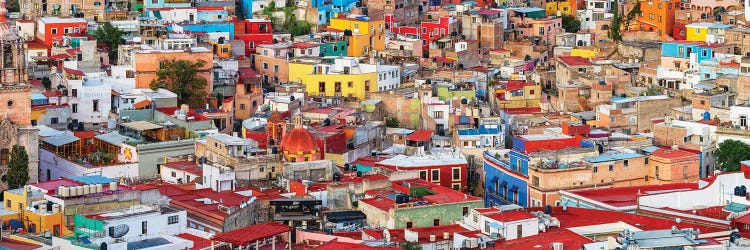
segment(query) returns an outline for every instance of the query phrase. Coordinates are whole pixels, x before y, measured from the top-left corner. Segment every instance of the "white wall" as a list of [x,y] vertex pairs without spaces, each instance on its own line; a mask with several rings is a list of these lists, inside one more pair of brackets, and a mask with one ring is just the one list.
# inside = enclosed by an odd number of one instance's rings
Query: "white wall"
[[[173,9],[166,11],[159,11],[163,22],[175,23],[179,23],[188,21],[191,13],[194,21],[198,19],[197,9],[193,8],[181,8],[179,9]],[[153,14],[150,16],[154,17]]]
[[[101,219],[105,223],[103,228],[106,234],[110,227],[124,224],[128,226],[129,229],[126,235],[121,238],[127,241],[133,241],[142,239],[142,222],[146,221],[146,235],[152,237],[164,234],[169,235],[177,235],[182,233],[186,230],[187,224],[187,213],[184,209],[174,213],[163,214],[160,212],[156,212],[124,217],[119,219]],[[179,221],[175,224],[168,224],[168,218],[171,216],[177,216]],[[114,240],[112,238],[108,237],[102,240],[106,241]]]
[[378,75],[378,90],[381,91],[397,88],[400,86],[401,76],[400,67],[396,66],[378,65],[377,64],[376,68]]
[[[197,179],[202,177],[200,176],[183,170],[171,168],[166,166],[161,166],[160,175],[162,180],[169,183],[179,183],[177,179],[181,179],[183,183],[189,183],[189,182]],[[174,177],[173,175],[174,172]]]
[[[102,123],[107,122],[110,108],[111,106],[111,88],[106,83],[94,84],[84,84],[82,80],[68,80],[69,85],[69,93],[70,97],[68,103],[71,107],[71,118],[88,124],[95,123]],[[77,113],[72,113],[72,107],[73,103],[78,105]],[[98,107],[97,111],[94,111],[93,101],[98,99]],[[72,94],[73,89],[77,89],[77,97],[73,97]],[[93,82],[102,80],[100,79],[90,78],[89,81]]]
[[[86,175],[101,175],[108,178],[119,179],[122,177],[139,177],[139,172],[138,163],[131,163],[108,166],[100,167],[84,167],[76,163],[69,161],[54,154],[44,149],[40,148],[39,151],[39,168],[42,176],[46,177],[47,170],[50,170],[50,180],[62,178],[69,178]],[[42,180],[47,180],[46,178],[42,178]]]
[[658,208],[667,207],[680,210],[691,210],[697,207],[705,207],[722,206],[727,205],[727,201],[750,205],[750,201],[738,196],[733,196],[734,187],[742,185],[750,186],[750,181],[744,178],[743,172],[718,175],[714,182],[700,190],[695,190],[649,195],[638,196],[638,205]]

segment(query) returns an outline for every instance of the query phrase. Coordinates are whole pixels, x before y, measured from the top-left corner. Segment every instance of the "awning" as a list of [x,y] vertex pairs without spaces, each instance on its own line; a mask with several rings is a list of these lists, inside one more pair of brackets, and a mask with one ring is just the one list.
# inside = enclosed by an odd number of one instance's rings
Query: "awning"
[[507,181],[503,181],[500,183],[500,187],[504,187],[507,186],[508,182],[507,184]]
[[363,212],[359,211],[342,211],[338,212],[333,212],[326,214],[326,217],[328,221],[336,223],[340,222],[358,220],[365,220],[366,216]]
[[509,191],[509,192],[514,193],[512,192],[517,192],[519,188],[516,186],[512,186]]
[[76,142],[80,140],[78,137],[74,136],[72,132],[67,132],[65,133],[49,137],[45,137],[42,139],[44,142],[56,147]]
[[151,101],[149,100],[143,100],[138,102],[134,104],[133,103],[133,108],[138,109],[142,109],[148,107],[151,103]]

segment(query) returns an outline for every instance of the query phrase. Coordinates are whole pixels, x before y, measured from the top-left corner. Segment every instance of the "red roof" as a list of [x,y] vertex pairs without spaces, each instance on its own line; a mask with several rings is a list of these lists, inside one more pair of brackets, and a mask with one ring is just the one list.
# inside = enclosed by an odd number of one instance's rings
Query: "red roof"
[[217,234],[210,239],[213,240],[230,243],[236,246],[245,246],[258,240],[264,239],[273,236],[292,231],[294,229],[284,224],[273,222],[269,223],[253,225],[227,232]]
[[590,61],[589,60],[579,56],[559,56],[558,59],[564,63],[569,66],[588,66],[592,65]]
[[180,170],[191,173],[197,175],[202,176],[203,172],[202,167],[200,167],[197,163],[189,161],[178,161],[174,162],[171,162],[164,164],[164,166],[173,169]]
[[200,250],[211,246],[211,240],[200,237],[192,234],[187,233],[183,233],[176,236],[193,242],[193,247],[188,250]]
[[[594,241],[586,237],[566,229],[558,229],[554,228],[535,236],[529,237],[525,237],[503,242],[497,243],[493,249],[513,250],[518,249],[518,250],[541,249],[551,249],[550,244],[557,242],[562,243],[565,249],[582,249],[584,244],[593,243]],[[543,246],[540,248],[536,246]]]
[[293,43],[292,46],[293,48],[297,48],[304,49],[310,48],[318,46],[317,44],[305,42],[296,42],[298,43]]
[[75,136],[82,139],[90,139],[95,137],[96,136],[96,132],[94,131],[74,131],[74,136]]
[[138,109],[142,109],[148,107],[151,103],[151,101],[149,100],[143,100],[138,102],[134,104],[133,103],[133,108]]
[[83,76],[85,75],[84,72],[83,72],[79,70],[72,69],[65,67],[64,66],[64,71],[69,74]]
[[605,188],[585,190],[575,191],[571,191],[571,193],[593,200],[597,201],[616,207],[621,207],[637,205],[637,200],[638,194],[648,194],[657,192],[661,193],[662,192],[675,191],[689,189],[698,189],[698,184],[697,183],[680,183],[657,185],[648,185],[627,187]]
[[[38,188],[43,190],[47,190],[49,195],[53,195],[56,194],[57,188],[61,186],[79,186],[84,184],[82,183],[74,180],[66,179],[59,179],[55,180],[52,180],[33,184],[29,184],[31,185]],[[104,185],[107,186],[109,185]]]
[[[674,225],[680,228],[696,228],[703,232],[709,233],[723,231],[727,230],[724,228],[688,223],[684,220],[680,223],[675,223],[675,220],[659,218],[641,215],[607,210],[591,209],[572,207],[567,207],[567,211],[563,212],[561,207],[553,207],[552,212],[552,216],[560,220],[560,228],[566,228],[588,226],[618,222],[623,222],[636,227],[642,230],[656,230],[669,229]],[[543,208],[529,208],[528,211],[541,211]]]
[[359,244],[343,242],[332,240],[312,249],[321,250],[338,250],[351,249],[374,250],[392,250],[401,249],[403,248],[381,247],[376,247]]
[[37,79],[33,79],[28,82],[32,85],[36,86],[40,86],[42,85],[42,81]]
[[534,84],[532,83],[527,82],[518,80],[511,80],[509,81],[508,81],[505,87],[505,90],[510,90],[508,91],[523,89],[524,86],[534,86]]
[[62,96],[62,92],[58,90],[54,90],[56,91],[51,91],[43,92],[42,94],[46,97],[57,97]]
[[530,214],[530,213],[522,211],[510,211],[512,212],[495,213],[486,215],[486,217],[496,220],[500,222],[509,222],[529,219],[537,217],[535,216]]
[[745,224],[750,224],[750,214],[746,214],[742,216],[735,219],[735,222]]
[[431,139],[432,135],[433,132],[429,130],[419,130],[407,135],[407,140],[416,141],[426,141]]
[[225,8],[221,6],[199,6],[197,7],[196,7],[198,11],[221,11],[225,10]]
[[651,155],[654,156],[663,158],[667,158],[671,159],[688,157],[692,156],[696,156],[696,154],[682,150],[674,150],[670,148],[660,148],[652,153]]

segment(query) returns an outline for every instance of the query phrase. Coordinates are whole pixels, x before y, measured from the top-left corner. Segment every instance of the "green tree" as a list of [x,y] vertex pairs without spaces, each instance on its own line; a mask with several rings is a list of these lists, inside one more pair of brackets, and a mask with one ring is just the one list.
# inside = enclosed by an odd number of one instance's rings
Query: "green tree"
[[5,177],[8,184],[8,189],[15,189],[23,187],[27,183],[29,179],[29,160],[28,155],[24,147],[20,145],[13,145],[11,152],[10,160],[7,173]]
[[386,118],[386,125],[387,127],[396,128],[400,126],[400,122],[397,118],[393,117],[389,118]]
[[580,30],[581,21],[571,15],[563,15],[562,18],[562,26],[565,31],[571,33],[575,33]]
[[50,79],[49,77],[45,77],[41,79],[41,81],[43,85],[46,90],[50,90],[51,88],[51,84],[52,84]]
[[17,0],[8,0],[6,4],[6,8],[8,11],[9,12],[19,12],[20,10],[19,1]]
[[403,242],[405,243],[401,243],[401,247],[406,250],[420,250],[422,249],[421,245],[417,244],[418,243],[408,242]]
[[717,149],[714,154],[719,168],[725,171],[735,171],[739,170],[740,166],[740,162],[746,160],[750,159],[750,146],[743,142],[736,140],[727,140],[720,143]]
[[110,61],[116,59],[119,45],[123,43],[122,36],[126,33],[108,22],[105,22],[103,25],[99,26],[94,34],[95,39],[100,43],[106,43],[109,47],[109,55]]
[[621,17],[619,13],[619,10],[618,1],[613,1],[613,15],[614,15],[612,19],[610,29],[608,33],[609,38],[616,42],[621,41],[622,41],[622,36],[620,32],[621,21]]
[[641,12],[640,8],[641,4],[639,0],[634,6],[628,13],[626,17],[626,27],[629,27],[632,20],[634,20],[635,17],[641,13]]
[[193,62],[186,60],[178,60],[173,59],[160,62],[161,66],[157,73],[157,79],[153,80],[150,85],[151,89],[165,88],[177,94],[179,104],[187,104],[191,107],[202,107],[206,102],[207,93],[205,91],[208,80],[199,75],[199,70],[206,65],[206,61],[200,60]]

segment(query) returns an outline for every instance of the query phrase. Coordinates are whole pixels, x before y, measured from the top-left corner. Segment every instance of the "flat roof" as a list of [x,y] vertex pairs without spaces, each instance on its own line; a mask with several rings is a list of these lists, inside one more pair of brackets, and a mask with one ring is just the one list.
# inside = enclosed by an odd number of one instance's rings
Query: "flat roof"
[[587,190],[573,191],[568,191],[571,193],[591,200],[600,202],[615,207],[624,207],[637,205],[637,198],[639,194],[654,194],[678,191],[694,190],[699,188],[698,183],[675,183],[673,184],[651,185],[647,185],[627,187],[603,188]]
[[125,141],[127,141],[127,137],[121,135],[117,132],[112,132],[95,136],[95,138],[111,144],[114,145],[119,145],[123,143]]
[[131,122],[122,124],[122,126],[141,131],[151,130],[163,128],[162,126],[146,121],[133,121],[135,122]]
[[518,135],[517,137],[524,139],[528,141],[549,140],[564,139],[568,139],[573,138],[575,137],[564,134],[536,134],[532,135]]
[[585,160],[592,163],[596,163],[614,161],[628,159],[641,157],[645,155],[643,155],[636,153],[616,153],[612,154],[604,154],[597,156],[587,157],[583,159]]

